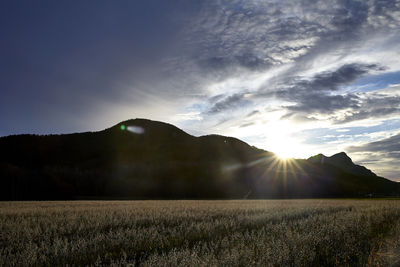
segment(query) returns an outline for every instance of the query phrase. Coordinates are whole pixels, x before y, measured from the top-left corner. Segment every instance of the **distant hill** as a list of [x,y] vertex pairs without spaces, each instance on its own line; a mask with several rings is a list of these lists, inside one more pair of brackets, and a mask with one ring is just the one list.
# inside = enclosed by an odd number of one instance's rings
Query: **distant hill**
[[351,159],[345,152],[341,152],[329,157],[324,156],[326,155],[321,154],[311,157],[307,160],[313,163],[328,164],[332,165],[341,169],[347,172],[355,175],[372,176],[378,176],[370,170],[362,166],[354,164]]
[[364,167],[355,164],[344,152],[328,157],[320,154],[306,160],[302,159],[281,161],[272,153],[249,145],[235,138],[216,135],[210,135],[198,137],[191,136],[173,125],[144,119],[136,119],[122,122],[103,131],[58,135],[15,135],[0,138],[0,200],[47,199],[183,199],[268,198],[345,197],[384,196],[398,195],[400,191],[399,184],[378,176]]

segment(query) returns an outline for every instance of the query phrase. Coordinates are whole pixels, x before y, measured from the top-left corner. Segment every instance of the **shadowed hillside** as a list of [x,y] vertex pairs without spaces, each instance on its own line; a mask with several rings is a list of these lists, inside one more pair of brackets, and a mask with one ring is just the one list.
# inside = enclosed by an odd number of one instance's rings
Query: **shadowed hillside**
[[315,197],[360,197],[368,195],[380,196],[399,195],[399,184],[377,176],[366,168],[354,164],[344,152],[328,157],[321,154],[305,160],[295,160],[281,161],[273,153],[258,149],[234,138],[215,135],[196,137],[190,135],[170,124],[141,119],[136,119],[123,122],[103,131],[71,134],[38,136],[34,135],[19,135],[0,138],[0,190],[2,200],[43,199],[127,198],[137,199],[214,198],[280,198]]

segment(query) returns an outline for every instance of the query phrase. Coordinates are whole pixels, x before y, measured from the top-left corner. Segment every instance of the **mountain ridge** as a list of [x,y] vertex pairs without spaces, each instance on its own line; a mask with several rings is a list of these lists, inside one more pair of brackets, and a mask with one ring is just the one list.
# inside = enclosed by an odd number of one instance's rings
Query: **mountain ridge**
[[320,154],[313,156],[309,157],[307,160],[312,162],[315,163],[326,164],[330,164],[350,173],[368,176],[377,176],[375,173],[365,167],[360,165],[354,164],[352,160],[344,151],[337,153],[329,157],[326,156],[322,154]]
[[218,135],[193,136],[171,124],[143,119],[125,120],[101,131],[55,135],[15,135],[0,138],[0,195],[2,200],[36,199],[129,198],[135,199],[230,198],[248,197],[253,198],[355,197],[370,195],[385,196],[399,195],[399,184],[378,176],[363,166],[355,165],[349,157],[343,152],[327,157],[321,154],[305,159],[294,159],[290,161],[281,161],[271,152],[256,148],[236,138]]

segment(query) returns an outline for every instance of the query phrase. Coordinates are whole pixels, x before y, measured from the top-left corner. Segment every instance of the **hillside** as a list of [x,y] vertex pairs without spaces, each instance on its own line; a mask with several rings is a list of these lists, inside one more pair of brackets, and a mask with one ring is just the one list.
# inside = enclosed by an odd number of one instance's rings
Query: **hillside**
[[0,138],[0,190],[2,200],[43,199],[106,199],[129,198],[133,199],[232,198],[286,198],[309,197],[360,197],[372,194],[377,196],[399,195],[399,184],[377,176],[369,170],[361,166],[355,165],[345,153],[340,153],[328,158],[321,154],[305,160],[280,161],[273,153],[255,148],[235,138],[215,135],[196,137],[190,135],[170,124],[142,119],[135,119],[122,122],[103,131],[58,135],[14,135]]

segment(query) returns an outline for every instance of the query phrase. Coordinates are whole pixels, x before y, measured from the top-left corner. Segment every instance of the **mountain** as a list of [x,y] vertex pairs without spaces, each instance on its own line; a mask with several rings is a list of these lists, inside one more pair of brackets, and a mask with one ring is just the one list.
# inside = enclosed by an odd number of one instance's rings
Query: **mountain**
[[307,160],[313,163],[328,164],[332,165],[341,169],[347,172],[355,175],[372,176],[378,176],[370,170],[362,166],[354,164],[351,159],[345,152],[341,152],[329,157],[324,156],[326,155],[321,154],[311,157]]
[[170,124],[142,119],[135,119],[122,122],[103,131],[58,135],[15,135],[0,138],[0,200],[45,199],[177,199],[274,198],[335,197],[362,197],[368,195],[381,196],[398,195],[400,191],[399,184],[378,176],[362,166],[355,165],[344,152],[328,157],[321,154],[307,159],[279,160],[273,153],[259,149],[235,138],[217,135],[194,137]]

